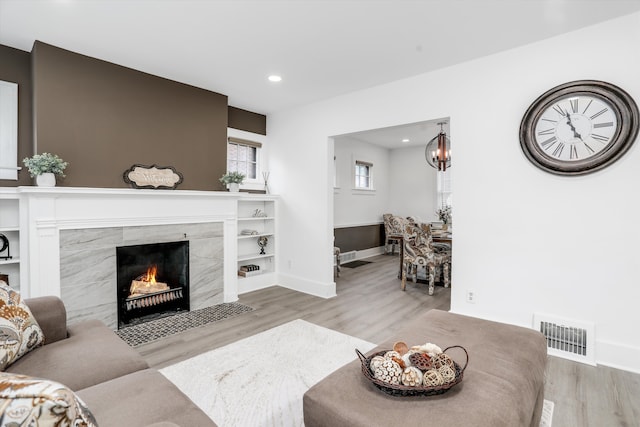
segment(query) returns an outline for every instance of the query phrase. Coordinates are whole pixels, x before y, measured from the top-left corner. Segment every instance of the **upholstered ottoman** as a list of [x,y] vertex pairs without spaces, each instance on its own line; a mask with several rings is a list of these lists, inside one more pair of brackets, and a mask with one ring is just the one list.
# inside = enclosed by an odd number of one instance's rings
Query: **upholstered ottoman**
[[[401,331],[369,353],[392,348],[394,342],[402,340],[411,345],[433,342],[443,348],[454,345],[461,345],[468,351],[469,361],[463,381],[442,395],[426,397],[399,397],[388,395],[379,390],[362,375],[360,360],[355,361],[342,367],[309,389],[303,397],[305,426],[349,427],[394,426],[398,425],[451,427],[456,426],[501,427],[538,427],[542,411],[546,360],[546,342],[542,335],[534,330],[435,310],[431,310],[408,323]],[[447,353],[463,366],[466,358],[461,350],[453,349]]]

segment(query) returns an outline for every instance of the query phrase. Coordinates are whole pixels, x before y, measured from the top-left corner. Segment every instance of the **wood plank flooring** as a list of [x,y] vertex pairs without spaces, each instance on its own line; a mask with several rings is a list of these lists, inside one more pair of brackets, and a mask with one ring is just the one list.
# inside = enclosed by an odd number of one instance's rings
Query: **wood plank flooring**
[[[408,282],[406,292],[400,291],[400,282],[397,278],[398,256],[381,255],[367,259],[373,263],[356,268],[342,268],[341,277],[336,278],[338,296],[329,300],[278,287],[274,287],[241,295],[239,302],[253,307],[255,311],[174,335],[137,348],[151,366],[161,368],[293,320],[301,319],[375,343],[392,337],[404,319],[433,308],[448,310],[450,306],[450,290],[437,285],[434,297],[427,295],[427,285]],[[545,393],[545,398],[555,402],[553,427],[640,427],[640,375],[602,366],[594,367],[549,356]]]

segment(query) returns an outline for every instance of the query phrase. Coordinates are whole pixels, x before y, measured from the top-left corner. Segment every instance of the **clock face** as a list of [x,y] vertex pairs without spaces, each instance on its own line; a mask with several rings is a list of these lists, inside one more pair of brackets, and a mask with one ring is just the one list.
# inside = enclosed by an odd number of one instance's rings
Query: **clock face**
[[524,115],[520,128],[520,143],[526,157],[536,166],[548,172],[561,175],[578,175],[592,172],[604,168],[622,156],[634,142],[638,132],[639,115],[637,106],[633,100],[626,92],[614,85],[600,81],[584,80],[564,84],[551,89],[535,100]]
[[578,162],[598,155],[611,146],[618,127],[618,119],[615,111],[611,104],[605,99],[590,95],[567,96],[558,100],[543,110],[535,125],[535,140],[539,148],[547,155],[555,159],[570,162]]

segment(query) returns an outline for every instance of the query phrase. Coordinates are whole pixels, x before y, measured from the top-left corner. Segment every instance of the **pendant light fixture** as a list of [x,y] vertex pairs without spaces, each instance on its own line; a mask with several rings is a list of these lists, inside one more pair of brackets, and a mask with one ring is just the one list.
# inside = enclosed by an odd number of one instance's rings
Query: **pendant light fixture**
[[450,141],[443,129],[443,126],[448,122],[439,122],[441,129],[439,134],[428,142],[425,151],[425,157],[428,164],[439,171],[445,172],[447,168],[451,168],[451,152]]

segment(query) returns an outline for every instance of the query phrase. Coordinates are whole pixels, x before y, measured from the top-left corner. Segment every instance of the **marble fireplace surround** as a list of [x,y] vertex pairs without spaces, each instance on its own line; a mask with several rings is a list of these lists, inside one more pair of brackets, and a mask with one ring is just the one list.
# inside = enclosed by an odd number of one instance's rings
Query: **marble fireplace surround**
[[188,240],[190,245],[190,271],[191,309],[203,308],[219,303],[237,301],[237,279],[234,273],[237,250],[237,195],[224,192],[165,190],[107,189],[57,187],[50,188],[20,187],[20,218],[21,239],[29,243],[21,250],[21,292],[27,297],[58,295],[66,304],[70,324],[88,317],[99,318],[112,328],[117,330],[116,287],[116,246]]

